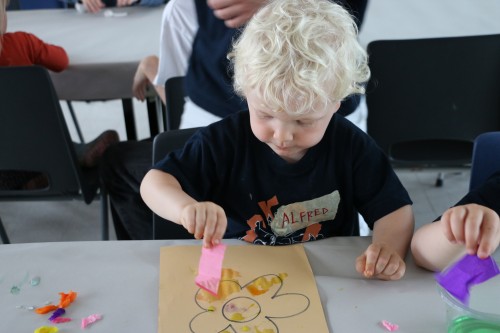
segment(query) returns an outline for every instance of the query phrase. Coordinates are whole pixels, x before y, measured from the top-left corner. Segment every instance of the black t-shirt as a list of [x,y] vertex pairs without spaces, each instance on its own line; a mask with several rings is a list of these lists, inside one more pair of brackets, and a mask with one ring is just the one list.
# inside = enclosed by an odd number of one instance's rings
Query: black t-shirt
[[475,189],[471,191],[460,200],[455,206],[469,204],[473,203],[482,205],[487,207],[493,210],[500,215],[500,170],[499,170],[487,179],[483,184],[479,186]]
[[251,242],[269,245],[291,244],[334,236],[350,236],[359,234],[357,215],[359,210],[371,229],[376,220],[406,205],[411,204],[411,200],[393,170],[387,158],[370,137],[342,116],[334,115],[321,142],[309,149],[301,160],[292,164],[286,162],[255,137],[251,130],[248,110],[237,113],[198,131],[187,143],[183,149],[170,154],[153,167],[172,174],[179,182],[184,190],[197,201],[212,201],[223,207],[228,218],[228,227],[225,237],[238,237]]

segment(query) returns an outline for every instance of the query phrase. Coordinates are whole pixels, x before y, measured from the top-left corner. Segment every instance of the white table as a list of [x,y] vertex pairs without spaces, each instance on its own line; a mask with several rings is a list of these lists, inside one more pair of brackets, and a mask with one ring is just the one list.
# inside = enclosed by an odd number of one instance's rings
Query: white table
[[[0,319],[2,332],[32,332],[37,327],[50,324],[46,315],[42,316],[26,310],[16,309],[16,305],[38,305],[48,300],[59,302],[58,292],[73,290],[79,293],[77,300],[68,310],[69,316],[78,319],[94,313],[102,313],[105,319],[91,327],[93,333],[104,332],[157,332],[159,265],[159,249],[163,246],[186,244],[201,244],[197,241],[175,241],[159,240],[153,241],[68,242],[56,243],[35,243],[0,245]],[[370,237],[338,237],[304,244],[314,273],[330,331],[337,333],[370,332],[385,332],[378,324],[383,318],[400,326],[399,332],[445,332],[445,307],[437,292],[433,274],[418,268],[410,261],[405,277],[399,281],[386,282],[362,279],[354,269],[354,260],[368,245]],[[41,284],[33,288],[28,282],[21,286],[21,292],[17,295],[10,294],[10,288],[24,279],[28,271],[31,278],[36,275],[41,276]],[[79,332],[79,322],[56,325],[65,332]],[[242,245],[241,241],[231,240],[226,243]]]
[[161,19],[164,5],[157,7],[137,7],[113,8],[113,13],[126,13],[126,16],[118,16],[106,17],[103,12],[96,14],[80,13],[73,9],[26,10],[8,12],[8,31],[26,31],[34,34],[46,42],[61,46],[67,51],[70,61],[69,68],[61,73],[50,73],[60,100],[101,100],[122,99],[126,120],[128,138],[136,138],[131,98],[133,97],[131,89],[134,75],[140,60],[149,55],[158,54]]

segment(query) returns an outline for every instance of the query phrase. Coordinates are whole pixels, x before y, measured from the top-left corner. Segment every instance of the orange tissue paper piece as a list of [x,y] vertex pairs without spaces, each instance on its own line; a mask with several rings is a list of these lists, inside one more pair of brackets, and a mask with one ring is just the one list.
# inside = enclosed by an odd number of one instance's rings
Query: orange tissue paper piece
[[36,308],[34,311],[39,314],[45,314],[53,311],[57,309],[58,307],[59,306],[51,305],[46,305],[48,306],[39,307],[41,308]]
[[59,293],[60,297],[59,307],[61,308],[65,308],[71,304],[76,298],[77,297],[77,293],[73,291],[69,291],[68,295],[62,292]]

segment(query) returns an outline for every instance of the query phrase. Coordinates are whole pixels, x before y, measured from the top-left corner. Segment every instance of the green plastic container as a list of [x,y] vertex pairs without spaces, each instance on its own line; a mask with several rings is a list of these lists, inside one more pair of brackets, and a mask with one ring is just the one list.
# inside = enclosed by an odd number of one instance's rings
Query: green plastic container
[[446,305],[447,331],[449,333],[500,333],[500,293],[493,292],[498,296],[493,304],[492,312],[481,311],[471,308],[457,300],[444,289],[438,285],[439,292]]

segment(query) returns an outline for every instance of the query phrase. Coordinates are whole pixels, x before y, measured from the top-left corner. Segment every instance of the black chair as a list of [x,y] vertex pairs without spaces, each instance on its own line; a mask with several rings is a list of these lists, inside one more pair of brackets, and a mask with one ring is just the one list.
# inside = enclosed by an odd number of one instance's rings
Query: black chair
[[[153,142],[153,164],[164,158],[171,151],[182,148],[187,140],[199,129],[197,128],[191,128],[187,129],[182,129],[172,130],[161,133],[156,136]],[[153,213],[153,239],[193,239],[193,235],[189,234],[183,227],[170,221],[164,219]]]
[[170,130],[177,129],[180,127],[181,118],[183,111],[185,101],[184,99],[185,95],[184,84],[184,77],[173,77],[167,80],[165,84],[165,89],[166,105],[164,118],[165,122],[165,126],[166,130]]
[[[368,109],[367,131],[386,153],[394,165],[406,167],[457,167],[470,166],[474,139],[483,132],[500,130],[500,34],[494,35],[403,40],[382,40],[369,43],[368,48],[372,76],[367,86],[366,100]],[[442,172],[436,182],[436,186],[442,185]]]
[[500,170],[500,131],[496,132],[490,132],[481,134],[475,139],[474,143],[471,173],[470,184],[469,189],[472,190],[479,186],[485,181],[494,173]]
[[[68,8],[68,2],[63,0],[11,0],[8,5],[7,10],[23,10],[46,9],[59,9]],[[81,143],[84,143],[83,135],[78,121],[71,101],[66,101],[69,113],[73,121],[75,128],[75,130]]]
[[[0,172],[8,173],[21,171],[26,172],[35,172],[45,176],[48,184],[42,188],[32,189],[10,189],[4,186],[0,186],[0,201],[70,200],[75,199],[82,200],[87,204],[91,203],[98,194],[100,187],[102,239],[108,239],[108,220],[107,197],[99,183],[98,172],[97,168],[87,169],[80,168],[73,144],[58,99],[48,72],[45,68],[36,66],[26,67],[6,67],[0,68],[0,99],[1,103],[0,122]],[[4,242],[8,244],[9,240],[0,220],[0,233]]]

